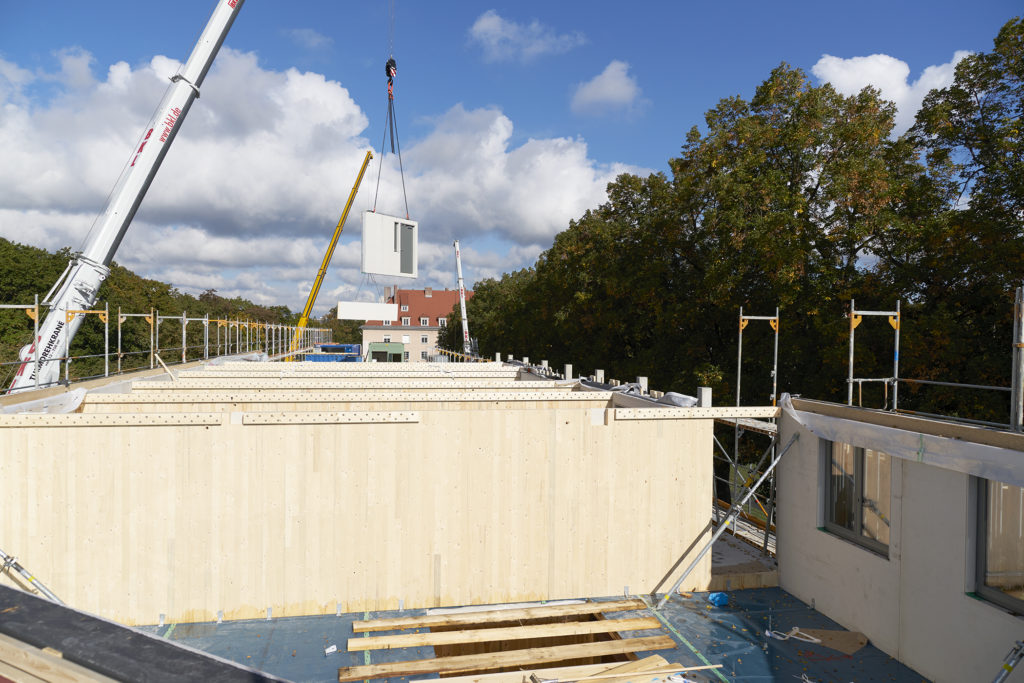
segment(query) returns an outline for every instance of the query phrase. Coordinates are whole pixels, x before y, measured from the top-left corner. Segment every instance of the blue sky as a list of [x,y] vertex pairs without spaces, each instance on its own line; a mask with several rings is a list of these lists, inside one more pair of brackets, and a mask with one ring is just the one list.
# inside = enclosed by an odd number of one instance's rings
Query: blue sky
[[[433,2],[394,1],[393,50],[398,63],[396,103],[413,217],[421,219],[421,279],[401,286],[455,286],[451,239],[461,239],[468,282],[531,264],[569,220],[602,201],[604,185],[620,171],[666,170],[688,130],[723,96],[750,95],[772,68],[785,61],[850,93],[871,82],[896,101],[905,127],[927,87],[947,83],[955,60],[967,52],[988,50],[999,27],[1020,9],[1012,2],[952,3],[787,3]],[[389,53],[389,2],[247,0],[221,55],[116,259],[145,275],[163,279],[191,292],[214,286],[220,292],[299,308],[366,147],[379,152],[385,112],[384,62]],[[29,3],[0,0],[0,143],[10,153],[0,172],[0,236],[49,248],[79,246],[162,91],[166,71],[187,57],[213,5],[212,0],[182,0],[172,5],[122,1]],[[374,296],[358,269],[358,221],[351,218],[317,309],[322,312],[337,299]],[[392,211],[401,194],[393,167],[385,165],[381,192]],[[377,167],[372,166],[356,209],[369,208]]]

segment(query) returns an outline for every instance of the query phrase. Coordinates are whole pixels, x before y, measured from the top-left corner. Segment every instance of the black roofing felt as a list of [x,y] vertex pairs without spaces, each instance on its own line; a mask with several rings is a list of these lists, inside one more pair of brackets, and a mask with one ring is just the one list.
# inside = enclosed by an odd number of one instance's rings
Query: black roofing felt
[[180,645],[49,601],[7,586],[0,586],[0,633],[41,649],[49,647],[62,653],[63,658],[114,679],[130,681],[198,681],[255,682],[284,680]]

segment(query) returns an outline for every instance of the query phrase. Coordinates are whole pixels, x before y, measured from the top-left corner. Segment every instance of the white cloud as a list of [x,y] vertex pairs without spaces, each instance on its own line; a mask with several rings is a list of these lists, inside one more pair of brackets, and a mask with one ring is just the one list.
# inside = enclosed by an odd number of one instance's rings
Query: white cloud
[[[138,273],[195,293],[212,286],[222,294],[300,309],[369,143],[365,137],[368,119],[343,85],[316,73],[263,69],[254,54],[223,48],[114,260]],[[468,282],[527,266],[569,221],[605,200],[605,186],[620,172],[642,170],[594,162],[581,138],[534,139],[512,146],[513,122],[498,109],[467,110],[458,104],[432,122],[432,131],[407,147],[405,172],[411,212],[420,222],[420,280],[400,282],[402,286],[455,287],[452,239],[462,239]],[[136,67],[120,61],[96,77],[91,54],[68,50],[52,73],[31,72],[12,62],[0,61],[0,215],[0,236],[53,250],[66,246],[79,248],[179,63],[160,55]],[[316,313],[326,311],[340,295],[374,298],[374,287],[359,272],[360,212],[370,208],[375,188],[376,159],[359,193],[327,277]],[[382,174],[379,211],[405,214],[394,155],[388,154]],[[48,87],[35,92],[33,81],[46,81]]]
[[592,79],[577,86],[571,101],[571,109],[576,114],[599,114],[614,110],[631,111],[639,102],[641,91],[634,77],[629,74],[629,63],[613,59],[603,71]]
[[330,46],[333,42],[333,39],[310,28],[300,28],[296,29],[288,29],[283,32],[294,42],[307,49],[313,50]]
[[518,147],[510,147],[513,121],[496,109],[467,110],[457,104],[437,121],[434,130],[409,151],[409,168],[415,176],[409,198],[429,227],[447,240],[462,235],[493,231],[518,244],[533,244],[549,241],[573,219],[606,199],[606,185],[622,172],[643,172],[623,165],[601,166],[588,158],[586,143],[577,138],[530,139]]
[[553,29],[542,24],[535,20],[528,24],[517,23],[503,18],[492,9],[479,16],[469,30],[470,40],[483,48],[485,60],[494,62],[499,61],[529,61],[545,54],[561,54],[585,43],[585,37],[580,32],[557,34]]
[[879,54],[845,59],[826,54],[822,56],[812,68],[812,72],[821,82],[829,82],[843,95],[853,95],[869,85],[879,89],[883,97],[894,102],[897,107],[894,135],[900,135],[910,127],[925,95],[932,89],[946,87],[952,83],[956,64],[971,53],[967,51],[956,51],[951,60],[945,64],[928,66],[915,81],[909,82],[910,70],[908,63],[888,55]]

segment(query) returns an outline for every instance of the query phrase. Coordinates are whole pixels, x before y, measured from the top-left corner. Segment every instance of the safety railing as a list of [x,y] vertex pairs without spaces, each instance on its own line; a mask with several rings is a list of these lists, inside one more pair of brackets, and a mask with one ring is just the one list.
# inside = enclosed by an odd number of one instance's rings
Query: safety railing
[[[62,354],[40,362],[37,343],[32,357],[26,360],[30,367],[47,363],[62,364],[61,380],[47,384],[37,381],[36,388],[113,376],[148,368],[153,370],[159,361],[172,365],[217,357],[260,351],[275,359],[302,354],[317,345],[331,342],[331,329],[304,327],[299,350],[288,350],[297,330],[296,326],[250,320],[189,317],[185,311],[179,315],[162,315],[155,309],[142,313],[123,312],[120,307],[112,314],[107,303],[102,308],[66,311],[66,318],[69,323],[75,316],[95,315],[102,323],[103,353],[74,353],[77,343],[65,343]],[[32,339],[38,339],[41,310],[46,307],[36,299],[32,304],[0,304],[0,310],[22,310],[33,322]],[[11,381],[24,362],[20,359],[0,361],[0,395],[8,393]]]
[[[857,406],[864,407],[863,384],[880,384],[883,392],[883,402],[882,409],[920,416],[947,419],[973,424],[1009,429],[1019,432],[1024,431],[1024,287],[1018,287],[1015,292],[1012,345],[1012,374],[1011,387],[1004,386],[900,377],[899,359],[900,331],[902,319],[899,301],[894,311],[858,311],[851,300],[849,317],[850,321],[848,377],[848,405],[854,405],[854,387],[857,387]],[[971,391],[996,392],[1009,394],[1009,422],[976,419],[901,408],[899,404],[899,384],[926,387],[940,387]],[[887,316],[894,333],[893,360],[893,375],[889,377],[866,378],[854,377],[855,330],[862,321],[863,316]]]
[[488,362],[488,359],[473,355],[439,348],[435,348],[435,352],[434,356],[440,360],[450,362]]

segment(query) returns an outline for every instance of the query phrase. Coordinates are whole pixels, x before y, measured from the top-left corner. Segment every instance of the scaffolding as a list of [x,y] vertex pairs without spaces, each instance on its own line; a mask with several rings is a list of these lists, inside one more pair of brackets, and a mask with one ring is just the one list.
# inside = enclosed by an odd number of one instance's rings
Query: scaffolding
[[[851,298],[850,302],[849,321],[849,340],[848,385],[848,405],[853,406],[853,389],[855,382],[858,387],[859,404],[863,401],[863,383],[868,382],[882,383],[888,404],[888,387],[892,385],[893,397],[893,411],[897,408],[898,400],[899,356],[900,314],[900,301],[896,301],[896,309],[891,311],[856,310],[855,301]],[[889,377],[877,378],[854,378],[854,368],[855,330],[860,324],[864,316],[887,317],[890,325],[894,330],[893,375]]]
[[[154,369],[158,362],[163,363],[160,352],[173,352],[177,358],[173,362],[182,364],[224,355],[261,351],[273,358],[302,354],[317,346],[331,341],[331,330],[324,328],[305,328],[299,331],[296,326],[247,320],[210,318],[208,314],[201,317],[189,317],[185,311],[178,315],[162,315],[155,309],[142,313],[125,312],[117,308],[115,323],[116,345],[111,349],[111,316],[109,303],[90,310],[70,310],[66,312],[67,322],[78,316],[96,315],[103,324],[103,353],[75,355],[66,338],[62,355],[43,361],[39,359],[39,343],[34,346],[32,358],[28,360],[25,372],[43,362],[63,363],[61,381],[47,385],[39,382],[37,371],[35,388],[118,375],[145,368]],[[146,347],[127,349],[125,341],[126,322],[139,318],[147,324]],[[0,304],[0,310],[21,310],[33,321],[32,338],[39,339],[40,304],[37,295],[32,304]],[[180,325],[180,345],[161,347],[160,327],[168,322]],[[71,368],[72,363],[89,359],[102,359],[102,371],[76,377]],[[24,364],[19,360],[0,362],[0,369],[16,370]],[[298,331],[301,344],[295,351],[288,351],[288,342]],[[9,393],[9,376],[0,384],[0,396]],[[202,325],[201,333],[191,334],[189,326],[192,322]],[[142,363],[128,362],[131,357],[146,356]],[[216,330],[211,340],[210,325]]]
[[[1009,429],[1016,432],[1024,431],[1024,351],[1024,287],[1017,287],[1015,291],[1011,348],[1012,370],[1011,387],[1002,386],[909,378],[901,377],[899,367],[900,336],[902,323],[901,302],[897,300],[895,311],[856,310],[854,299],[850,299],[849,324],[848,396],[847,405],[854,406],[854,386],[857,385],[857,406],[863,408],[863,383],[880,383],[883,388],[883,410],[929,417],[944,418],[972,424]],[[934,413],[906,409],[899,406],[899,383],[972,390],[993,391],[1010,394],[1009,421],[1003,422],[946,416]],[[868,378],[854,377],[855,353],[855,330],[860,324],[864,316],[886,316],[894,332],[893,359],[893,374],[889,377]],[[891,387],[891,406],[889,399]]]

